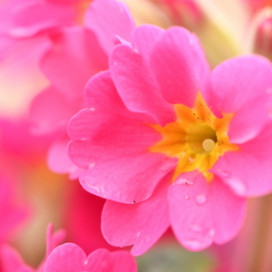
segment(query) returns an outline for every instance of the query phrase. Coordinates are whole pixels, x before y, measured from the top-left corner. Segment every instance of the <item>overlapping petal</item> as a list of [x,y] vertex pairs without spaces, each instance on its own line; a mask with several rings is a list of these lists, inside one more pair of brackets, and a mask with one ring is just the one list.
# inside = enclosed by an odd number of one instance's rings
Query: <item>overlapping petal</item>
[[206,60],[202,49],[196,36],[185,29],[174,27],[169,29],[165,33],[154,46],[150,59],[151,67],[156,76],[156,78],[164,98],[170,103],[175,104],[183,104],[187,106],[192,106],[195,99],[196,93],[200,91],[205,93],[208,84],[210,79],[210,73],[209,66]]
[[272,154],[270,151],[272,148],[271,134],[272,136],[272,125],[271,120],[260,132],[255,138],[243,144],[239,145],[239,150],[235,152],[230,152],[221,157],[214,166],[212,170],[214,173],[221,177],[223,181],[231,187],[238,195],[247,196],[256,196],[270,193],[272,189],[271,179],[272,180],[271,164],[272,158]]
[[170,208],[170,220],[175,234],[181,244],[190,250],[201,250],[209,246],[214,242],[220,244],[227,242],[235,236],[240,228],[244,218],[245,206],[245,202],[244,198],[237,196],[218,178],[214,178],[211,184],[207,183],[203,176],[196,171],[192,172],[181,174],[173,185],[169,189],[168,199]]
[[253,138],[257,135],[269,118],[269,113],[272,103],[272,66],[270,62],[263,57],[253,56],[248,56],[244,57],[239,57],[224,62],[215,68],[212,75],[213,86],[209,93],[208,102],[218,111],[222,113],[231,113],[234,115],[229,127],[228,133],[231,141],[237,143],[242,143]]
[[[146,251],[159,239],[169,226],[170,223],[168,211],[167,193],[167,189],[170,177],[167,175],[162,182],[154,192],[152,196],[148,200],[134,205],[124,204],[108,201],[106,203],[102,215],[102,231],[107,241],[111,244],[122,247],[133,245],[131,252],[134,255],[141,255]],[[146,184],[142,185],[146,187]]]

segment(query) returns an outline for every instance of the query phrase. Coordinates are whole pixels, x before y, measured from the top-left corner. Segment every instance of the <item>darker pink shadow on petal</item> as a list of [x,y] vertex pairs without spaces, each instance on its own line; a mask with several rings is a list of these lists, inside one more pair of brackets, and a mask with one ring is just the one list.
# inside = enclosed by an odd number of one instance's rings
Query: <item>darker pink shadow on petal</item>
[[[137,204],[125,204],[109,201],[106,202],[102,215],[102,231],[106,239],[110,244],[121,247],[133,245],[131,253],[136,256],[140,255],[146,252],[150,247],[154,245],[167,229],[169,226],[169,221],[167,197],[167,189],[170,178],[168,174],[167,176],[156,189],[151,197],[145,201]],[[147,186],[144,183],[143,186]]]
[[197,92],[205,92],[210,79],[210,70],[203,51],[196,36],[183,28],[174,27],[167,30],[165,33],[156,43],[151,54],[150,59],[151,67],[154,72],[164,98],[170,103],[175,104],[183,104],[187,106],[192,106]]
[[244,196],[257,196],[270,193],[272,189],[272,183],[271,185],[272,175],[271,167],[272,155],[272,124],[271,120],[255,138],[243,144],[239,145],[239,150],[235,152],[227,152],[221,157],[219,159],[213,167],[211,171],[220,176],[222,180],[232,188],[235,193]]
[[195,251],[202,250],[209,246],[214,242],[220,244],[224,243],[232,239],[237,233],[241,227],[245,213],[245,199],[235,195],[219,178],[214,178],[210,184],[196,171],[192,172],[181,174],[175,182],[169,189],[168,199],[170,207],[170,218],[172,227],[177,238],[184,247],[190,250]]
[[269,113],[272,103],[272,64],[263,57],[251,55],[253,56],[239,57],[228,60],[217,66],[212,73],[213,87],[208,94],[208,103],[218,110],[222,113],[230,113],[234,114],[230,124],[228,134],[232,142],[237,143],[243,143],[257,135],[269,118]]

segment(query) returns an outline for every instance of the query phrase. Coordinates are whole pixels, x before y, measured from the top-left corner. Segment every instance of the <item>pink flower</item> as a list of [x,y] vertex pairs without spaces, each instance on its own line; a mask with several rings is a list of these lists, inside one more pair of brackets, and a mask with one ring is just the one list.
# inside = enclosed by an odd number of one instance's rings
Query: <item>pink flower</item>
[[134,23],[124,4],[118,1],[112,0],[97,0],[92,2],[90,6],[86,11],[84,19],[84,27],[69,27],[55,32],[50,36],[52,47],[43,58],[41,62],[41,68],[46,77],[49,81],[50,85],[34,99],[31,108],[31,118],[35,125],[34,131],[39,134],[57,132],[58,137],[49,150],[48,161],[49,167],[54,171],[58,173],[70,173],[73,178],[78,176],[78,169],[72,164],[67,156],[66,148],[68,140],[66,129],[67,122],[78,110],[84,106],[82,93],[85,85],[89,78],[98,72],[107,69],[108,65],[108,55],[115,43],[119,40],[129,40],[131,31],[134,27]]
[[66,243],[54,249],[47,259],[44,266],[44,272],[72,272],[76,271],[101,272],[116,272],[120,271],[125,272],[136,272],[137,268],[136,263],[134,259],[128,252],[124,251],[120,251],[110,252],[105,249],[98,249],[93,252],[87,256],[81,248],[75,244],[71,243]]
[[78,167],[85,169],[79,178],[81,185],[89,192],[107,199],[102,216],[102,231],[107,241],[116,246],[126,246],[133,245],[131,253],[135,255],[141,255],[152,246],[170,225],[180,243],[190,250],[202,250],[213,243],[220,244],[226,243],[236,235],[242,224],[245,211],[245,197],[262,195],[271,192],[272,128],[271,118],[272,80],[272,70],[271,63],[262,57],[252,55],[230,59],[219,65],[211,73],[202,49],[196,37],[183,28],[174,27],[166,31],[150,26],[141,26],[133,32],[131,43],[116,46],[110,58],[110,69],[90,79],[85,91],[85,102],[87,107],[74,116],[68,126],[68,133],[72,140],[68,148],[69,156]]
[[65,234],[63,230],[53,233],[53,225],[49,224],[47,231],[47,244],[46,257],[37,270],[33,269],[25,264],[19,254],[12,248],[6,245],[2,245],[0,248],[0,267],[1,271],[6,272],[22,271],[27,272],[55,272],[59,271],[64,272],[88,271],[93,272],[115,272],[119,271],[130,272],[137,272],[137,266],[133,257],[127,251],[120,251],[110,252],[105,249],[98,249],[87,256],[81,248],[75,244],[71,243],[66,243],[58,246],[64,238]]

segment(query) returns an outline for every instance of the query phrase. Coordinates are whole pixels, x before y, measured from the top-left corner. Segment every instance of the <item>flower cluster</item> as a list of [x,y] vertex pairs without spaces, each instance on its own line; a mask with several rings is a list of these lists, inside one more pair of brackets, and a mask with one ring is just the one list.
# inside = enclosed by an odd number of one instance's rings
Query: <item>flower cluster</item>
[[[151,14],[162,14],[151,10],[161,7],[169,18],[168,25],[171,21],[181,23],[191,29],[196,29],[196,34],[181,26],[172,26],[165,29],[149,24],[137,26],[125,3],[115,0],[24,0],[8,0],[0,3],[0,82],[3,87],[0,91],[0,205],[2,217],[0,224],[0,270],[4,272],[21,271],[45,271],[137,272],[137,266],[134,257],[142,255],[155,245],[169,228],[174,232],[169,235],[190,251],[202,251],[213,244],[222,245],[237,237],[245,220],[247,198],[266,195],[272,192],[272,118],[272,63],[267,57],[271,56],[271,36],[265,29],[270,29],[270,12],[256,14],[267,2],[261,5],[248,1],[232,6],[238,9],[242,4],[247,9],[241,29],[250,26],[250,18],[257,17],[253,24],[247,50],[251,54],[245,54],[235,32],[228,35],[232,26],[220,29],[224,19],[216,21],[211,11],[220,13],[220,7],[209,1],[206,8],[196,1],[149,1]],[[33,234],[52,221],[61,230],[53,234],[53,224],[48,225],[45,258],[42,248],[31,262],[39,265],[36,270],[24,263],[28,253],[19,253],[22,243],[26,249],[28,241],[15,236],[14,230],[26,227],[18,237],[26,237],[29,230]],[[219,45],[231,40],[227,49]],[[8,245],[12,236],[15,248]],[[190,10],[190,15],[185,16],[184,10]],[[117,247],[132,247],[120,251]],[[40,237],[35,236],[34,240],[39,242]]]

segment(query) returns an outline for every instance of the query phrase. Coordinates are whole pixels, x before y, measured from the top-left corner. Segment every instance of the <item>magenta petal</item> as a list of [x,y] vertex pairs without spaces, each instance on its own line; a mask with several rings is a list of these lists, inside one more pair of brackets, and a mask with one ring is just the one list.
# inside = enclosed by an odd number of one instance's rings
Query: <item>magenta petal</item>
[[188,106],[192,106],[194,102],[196,93],[199,92],[205,92],[208,82],[210,74],[209,67],[204,55],[203,49],[202,49],[196,36],[192,34],[184,28],[173,27],[166,31],[155,45],[150,58],[151,66],[154,71],[162,93],[165,99],[172,104],[184,104]]
[[194,172],[181,174],[174,184],[169,189],[168,199],[170,207],[170,218],[172,227],[177,238],[184,247],[194,251],[201,250],[209,246],[214,242],[219,244],[224,243],[232,239],[237,233],[241,227],[244,218],[245,208],[245,199],[237,196],[230,190],[230,188],[222,183],[220,179],[214,178],[209,185],[200,173]]
[[264,58],[259,56],[247,56],[245,57],[239,57],[224,62],[215,68],[212,75],[213,84],[213,88],[209,94],[208,101],[211,105],[222,113],[234,113],[234,116],[230,124],[228,132],[231,142],[242,143],[256,136],[269,118],[269,112],[271,108],[272,96],[272,66],[270,62]]
[[239,145],[239,151],[233,152],[228,152],[221,157],[219,159],[213,167],[212,172],[221,177],[223,181],[231,187],[237,194],[245,196],[256,196],[266,194],[272,192],[272,182],[271,184],[272,176],[271,166],[272,156],[272,123],[270,121],[257,136],[257,137],[243,144]]
[[167,198],[167,190],[169,179],[169,175],[162,183],[161,183],[148,200],[140,203],[131,205],[118,203],[110,201],[106,202],[102,215],[102,231],[106,240],[113,245],[123,247],[133,245],[131,252],[134,255],[138,256],[146,252],[161,236],[165,232],[169,225],[168,207]]
[[44,272],[67,272],[84,271],[85,269],[86,254],[85,253],[80,247],[74,244],[70,243],[66,243],[62,245],[55,248],[48,257],[45,262],[44,267]]
[[145,57],[138,52],[128,46],[121,45],[116,47],[112,55],[110,62],[110,70],[118,92],[127,107],[132,111],[145,113],[151,116],[153,120],[153,123],[159,123],[164,125],[174,120],[175,116],[174,115],[172,106],[163,99],[156,81],[147,65]]
[[115,42],[116,36],[117,35],[126,40],[130,41],[131,33],[135,26],[133,19],[130,14],[126,5],[120,1],[110,0],[94,0],[88,9],[85,15],[85,25],[96,33],[101,44],[107,53],[111,52]]

